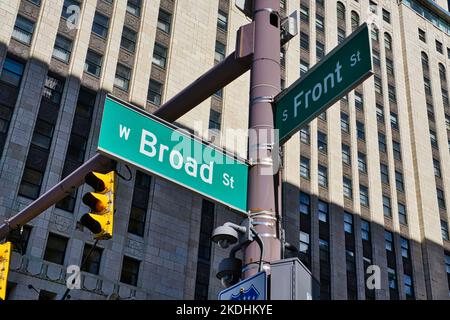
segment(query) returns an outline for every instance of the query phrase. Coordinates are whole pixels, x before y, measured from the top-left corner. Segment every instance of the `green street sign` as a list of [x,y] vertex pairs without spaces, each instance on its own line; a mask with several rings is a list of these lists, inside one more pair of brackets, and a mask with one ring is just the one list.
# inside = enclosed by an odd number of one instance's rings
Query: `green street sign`
[[185,187],[236,210],[247,213],[247,195],[248,165],[218,148],[204,143],[187,132],[165,122],[141,109],[132,106],[108,96],[105,102],[98,146],[99,152],[116,159],[133,165],[148,173],[154,174]]
[[368,24],[363,24],[342,43],[332,51],[302,77],[288,88],[275,97],[276,127],[279,131],[280,144],[284,143],[293,135],[312,120],[373,74],[371,48]]

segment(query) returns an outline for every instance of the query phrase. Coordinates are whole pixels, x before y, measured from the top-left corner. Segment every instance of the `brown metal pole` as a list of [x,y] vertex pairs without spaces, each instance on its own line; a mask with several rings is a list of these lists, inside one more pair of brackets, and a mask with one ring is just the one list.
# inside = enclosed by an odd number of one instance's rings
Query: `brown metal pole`
[[251,55],[244,58],[239,58],[235,52],[234,52],[225,59],[195,81],[155,111],[155,115],[169,122],[173,122],[191,110],[196,106],[233,81],[249,70],[251,65]]
[[[269,263],[280,259],[281,249],[278,231],[276,191],[275,190],[276,179],[274,176],[278,170],[277,165],[272,159],[278,156],[278,150],[274,149],[276,140],[273,134],[274,130],[274,117],[271,98],[275,97],[280,91],[280,20],[279,11],[280,7],[279,0],[254,0],[253,17],[255,29],[254,34],[254,50],[251,74],[249,135],[249,159],[253,164],[249,171],[248,198],[249,213],[253,220],[255,229],[262,238],[264,245],[264,269],[270,273]],[[252,242],[245,250],[244,278],[248,278],[258,272],[258,264],[260,256],[260,249],[256,242]]]

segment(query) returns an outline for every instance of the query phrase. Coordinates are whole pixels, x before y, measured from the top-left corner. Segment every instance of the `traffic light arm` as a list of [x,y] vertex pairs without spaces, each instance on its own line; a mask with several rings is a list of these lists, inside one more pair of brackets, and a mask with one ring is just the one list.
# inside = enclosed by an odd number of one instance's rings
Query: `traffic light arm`
[[39,215],[47,209],[67,196],[82,184],[84,183],[84,178],[86,174],[92,171],[98,171],[111,170],[113,162],[112,160],[97,153],[96,155],[44,194],[39,198],[17,214],[6,221],[0,227],[0,239],[5,238],[11,230],[13,230],[27,223]]

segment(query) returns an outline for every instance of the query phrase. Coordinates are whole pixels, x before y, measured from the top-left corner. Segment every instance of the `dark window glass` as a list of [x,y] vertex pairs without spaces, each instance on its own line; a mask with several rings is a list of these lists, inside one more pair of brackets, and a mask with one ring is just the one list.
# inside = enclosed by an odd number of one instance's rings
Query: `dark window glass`
[[140,261],[137,260],[126,256],[124,256],[123,259],[122,269],[120,282],[128,284],[133,286],[137,286],[137,285],[139,274]]
[[47,240],[47,243],[44,255],[44,260],[58,264],[63,265],[64,263],[65,256],[68,240],[67,238],[51,233],[50,233]]

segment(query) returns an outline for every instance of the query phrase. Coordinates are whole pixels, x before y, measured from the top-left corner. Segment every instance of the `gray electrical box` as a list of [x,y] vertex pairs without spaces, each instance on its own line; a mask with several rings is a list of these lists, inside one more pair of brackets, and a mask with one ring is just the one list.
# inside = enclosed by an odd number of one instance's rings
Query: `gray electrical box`
[[320,300],[320,284],[312,275],[310,271],[306,268],[298,258],[291,258],[278,261],[271,263],[270,288],[270,300]]

